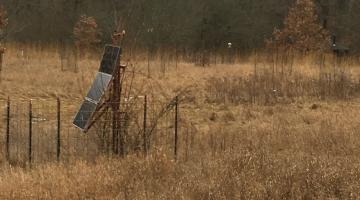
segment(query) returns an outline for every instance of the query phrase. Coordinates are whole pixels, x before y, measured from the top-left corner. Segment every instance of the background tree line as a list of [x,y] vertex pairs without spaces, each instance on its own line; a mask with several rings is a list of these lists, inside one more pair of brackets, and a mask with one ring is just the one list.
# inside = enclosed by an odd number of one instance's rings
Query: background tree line
[[[229,41],[233,44],[233,48],[243,52],[247,52],[265,45],[265,40],[271,37],[274,28],[281,28],[289,8],[296,0],[263,0],[259,1],[249,0],[145,0],[107,0],[103,1],[93,0],[33,0],[29,1],[17,0],[2,0],[0,2],[6,8],[8,16],[7,41],[48,43],[65,42],[74,42],[73,32],[75,24],[83,14],[94,17],[98,25],[99,35],[102,43],[109,43],[111,39],[110,34],[118,27],[127,31],[127,43],[135,47],[144,49],[149,48],[171,48],[192,50],[196,51],[201,49],[214,50],[225,49]],[[316,0],[318,10],[319,22],[324,24],[331,34],[336,34],[339,40],[350,47],[353,52],[360,52],[360,19],[360,2],[353,0]]]

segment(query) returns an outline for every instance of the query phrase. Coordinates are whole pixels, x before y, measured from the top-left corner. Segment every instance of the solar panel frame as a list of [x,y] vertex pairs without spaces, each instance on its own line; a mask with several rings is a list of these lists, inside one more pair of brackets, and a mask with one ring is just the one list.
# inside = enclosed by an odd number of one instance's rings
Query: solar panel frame
[[73,121],[73,125],[82,130],[86,132],[90,121],[92,117],[98,108],[99,104],[111,82],[113,80],[113,76],[116,68],[119,63],[121,52],[121,47],[109,45],[105,46],[103,57],[100,66],[99,71],[90,89]]

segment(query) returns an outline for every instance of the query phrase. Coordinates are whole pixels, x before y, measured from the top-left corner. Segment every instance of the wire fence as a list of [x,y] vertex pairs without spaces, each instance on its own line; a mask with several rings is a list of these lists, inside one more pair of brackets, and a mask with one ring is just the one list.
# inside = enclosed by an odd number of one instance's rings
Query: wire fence
[[[103,113],[102,117],[98,119],[92,128],[86,134],[71,124],[81,102],[72,102],[57,100],[33,100],[29,101],[17,100],[0,101],[2,114],[0,116],[0,144],[3,148],[0,155],[1,162],[8,162],[15,165],[21,165],[58,161],[66,162],[77,159],[93,160],[100,155],[113,155],[114,145],[122,145],[125,154],[148,154],[154,151],[161,151],[176,159],[183,156],[189,156],[186,148],[190,143],[189,133],[191,129],[186,123],[182,123],[181,108],[176,98],[169,102],[152,101],[151,99],[137,98],[138,99],[128,100],[121,104],[122,111],[120,137],[123,143],[114,143],[114,139],[112,133],[112,114],[110,109]],[[184,147],[180,149],[180,144]]]

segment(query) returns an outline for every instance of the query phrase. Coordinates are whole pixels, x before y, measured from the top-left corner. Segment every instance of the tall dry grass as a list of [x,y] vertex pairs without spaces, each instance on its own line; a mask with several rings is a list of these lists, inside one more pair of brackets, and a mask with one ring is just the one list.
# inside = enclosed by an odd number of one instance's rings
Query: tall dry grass
[[359,172],[358,162],[341,157],[329,160],[325,157],[309,156],[311,155],[282,156],[271,154],[258,150],[246,150],[235,154],[224,153],[221,157],[215,158],[205,156],[196,162],[177,163],[159,154],[146,159],[133,157],[129,157],[123,160],[115,159],[99,159],[94,163],[88,163],[79,161],[71,165],[51,164],[27,171],[23,169],[7,169],[2,172],[0,183],[1,199],[356,199],[360,196],[358,180]]
[[[175,162],[171,154],[171,148],[159,145],[153,147],[148,159],[140,155],[131,154],[123,159],[107,157],[100,157],[91,162],[81,160],[59,163],[51,163],[35,166],[31,169],[25,168],[15,168],[3,163],[0,175],[0,198],[5,199],[359,199],[360,133],[359,66],[355,63],[334,67],[330,57],[321,61],[316,56],[294,61],[291,65],[287,62],[262,59],[259,55],[253,55],[245,62],[230,64],[218,64],[207,67],[201,67],[182,61],[152,59],[134,58],[129,65],[129,71],[136,74],[135,86],[140,91],[161,99],[170,99],[185,88],[182,98],[180,115],[181,133],[179,160]],[[66,105],[65,118],[71,118],[78,106],[73,103],[81,100],[91,83],[99,64],[98,57],[89,57],[79,61],[79,74],[68,70],[62,71],[58,53],[55,47],[48,51],[29,47],[28,58],[18,57],[18,48],[9,46],[6,58],[0,93],[0,100],[9,96],[15,99],[26,99],[30,98],[51,99],[59,95]],[[151,73],[148,79],[148,65]]]

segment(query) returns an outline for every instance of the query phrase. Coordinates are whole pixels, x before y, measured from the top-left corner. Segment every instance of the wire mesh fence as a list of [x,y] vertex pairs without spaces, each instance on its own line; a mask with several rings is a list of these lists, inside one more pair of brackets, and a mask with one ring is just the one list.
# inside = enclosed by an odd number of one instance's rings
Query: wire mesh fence
[[121,120],[118,141],[114,141],[113,130],[113,122],[111,109],[106,110],[89,131],[84,133],[73,125],[73,119],[81,102],[72,102],[57,100],[33,100],[29,101],[19,100],[0,101],[1,109],[0,122],[0,144],[2,148],[0,156],[1,161],[19,165],[25,165],[28,163],[37,163],[52,162],[58,160],[65,162],[77,159],[93,160],[100,155],[113,155],[115,146],[119,146],[123,149],[125,154],[146,154],[160,150],[170,156],[174,156],[179,157],[180,154],[185,158],[190,155],[188,149],[191,144],[191,127],[182,122],[181,112],[181,108],[175,98],[168,102],[161,102],[142,97],[141,98],[125,99],[121,105]]

